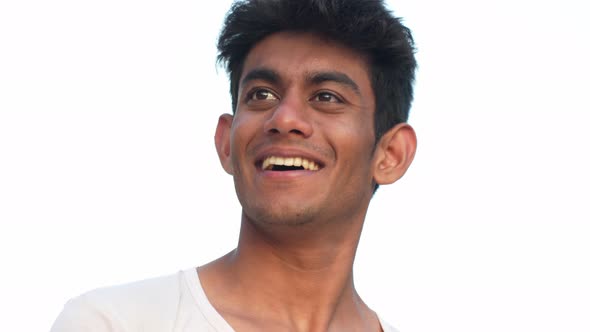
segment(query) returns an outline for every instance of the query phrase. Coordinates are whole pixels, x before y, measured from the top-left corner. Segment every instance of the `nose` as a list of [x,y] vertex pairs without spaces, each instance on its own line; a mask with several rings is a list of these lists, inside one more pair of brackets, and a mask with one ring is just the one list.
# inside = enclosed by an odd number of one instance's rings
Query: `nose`
[[264,127],[264,131],[269,134],[275,134],[296,135],[305,138],[310,136],[313,132],[313,127],[309,117],[309,112],[307,108],[307,103],[295,99],[297,98],[283,98],[278,106],[272,111],[272,115],[266,120]]

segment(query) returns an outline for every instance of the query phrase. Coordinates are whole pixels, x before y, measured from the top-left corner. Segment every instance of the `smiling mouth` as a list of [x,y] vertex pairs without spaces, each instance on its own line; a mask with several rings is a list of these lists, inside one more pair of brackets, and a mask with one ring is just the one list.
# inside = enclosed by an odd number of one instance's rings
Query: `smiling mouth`
[[264,159],[261,164],[262,170],[275,171],[286,171],[301,170],[318,171],[320,168],[320,164],[308,159],[300,157],[287,157],[269,156]]

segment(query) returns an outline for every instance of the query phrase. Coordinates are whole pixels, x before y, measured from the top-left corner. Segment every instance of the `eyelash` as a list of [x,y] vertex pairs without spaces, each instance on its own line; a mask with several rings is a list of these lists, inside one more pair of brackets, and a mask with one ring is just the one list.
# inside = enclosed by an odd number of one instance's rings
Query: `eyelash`
[[317,99],[321,96],[328,96],[334,99],[336,101],[332,101],[336,103],[341,103],[343,102],[342,98],[341,98],[333,93],[325,91],[322,91],[317,93],[313,96],[312,100],[320,102],[323,102],[319,100],[315,100]]
[[[320,91],[313,96],[310,101],[320,102],[335,103],[343,103],[343,99],[337,95],[331,92],[325,91]],[[248,101],[256,100],[260,101],[266,99],[253,99],[257,93],[262,92],[267,93],[272,96],[276,99],[280,99],[277,94],[273,91],[267,88],[256,88],[249,92],[246,96]],[[334,101],[324,101],[318,100],[321,96],[327,96],[334,99]]]
[[[274,96],[275,99],[279,99],[278,95],[276,93],[269,89],[265,88],[255,88],[246,95],[248,101],[253,100],[255,100],[254,97],[257,93],[262,92],[268,93],[270,95]],[[263,100],[265,99],[260,99]]]

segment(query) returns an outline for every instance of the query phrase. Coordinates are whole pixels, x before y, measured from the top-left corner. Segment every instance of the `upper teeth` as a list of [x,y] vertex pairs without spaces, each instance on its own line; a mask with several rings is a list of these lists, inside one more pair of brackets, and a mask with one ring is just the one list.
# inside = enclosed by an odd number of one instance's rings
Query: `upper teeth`
[[313,161],[308,160],[304,158],[298,157],[283,157],[272,156],[265,158],[262,164],[262,169],[266,170],[271,168],[274,165],[294,166],[298,167],[302,167],[307,170],[312,170],[314,171],[319,170],[319,166]]

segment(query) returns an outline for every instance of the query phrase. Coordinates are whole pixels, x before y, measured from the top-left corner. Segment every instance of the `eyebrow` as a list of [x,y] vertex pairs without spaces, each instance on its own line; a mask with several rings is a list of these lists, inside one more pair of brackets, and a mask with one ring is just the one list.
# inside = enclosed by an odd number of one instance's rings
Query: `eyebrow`
[[318,85],[325,82],[333,82],[341,84],[346,86],[350,88],[358,95],[360,95],[360,90],[358,86],[354,80],[353,80],[347,75],[343,73],[335,71],[329,71],[325,72],[317,72],[309,74],[307,80],[313,84]]
[[277,84],[281,81],[280,76],[277,72],[271,69],[265,68],[255,68],[246,74],[240,83],[240,87],[251,81],[256,80],[261,80],[266,81],[273,84]]
[[[359,87],[354,80],[353,80],[347,75],[341,72],[335,71],[323,71],[319,72],[313,72],[306,75],[306,81],[307,81],[314,85],[318,85],[325,82],[334,82],[348,87],[354,91],[358,95],[360,95],[360,91]],[[271,69],[262,67],[263,68],[256,68],[247,73],[241,81],[239,86],[242,86],[251,81],[256,80],[261,80],[266,81],[272,84],[278,84],[282,81],[279,73]]]

